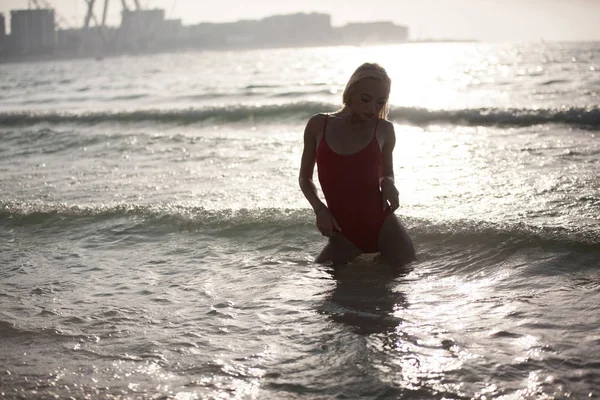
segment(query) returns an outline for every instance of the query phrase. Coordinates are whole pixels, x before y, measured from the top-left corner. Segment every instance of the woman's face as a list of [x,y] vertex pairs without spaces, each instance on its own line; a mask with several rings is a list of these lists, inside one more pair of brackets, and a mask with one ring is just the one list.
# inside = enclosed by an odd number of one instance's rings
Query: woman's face
[[350,101],[347,104],[354,115],[356,115],[361,120],[365,121],[376,118],[378,117],[381,111],[385,106],[388,100],[389,94],[389,86],[384,82],[371,78],[366,78],[357,83],[350,97]]

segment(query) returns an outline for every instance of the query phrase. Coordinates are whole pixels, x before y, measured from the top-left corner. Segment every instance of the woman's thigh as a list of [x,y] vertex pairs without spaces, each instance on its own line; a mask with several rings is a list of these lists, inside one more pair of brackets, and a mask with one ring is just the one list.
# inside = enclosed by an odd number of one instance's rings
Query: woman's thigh
[[414,245],[408,233],[397,217],[391,212],[383,223],[379,237],[379,249],[382,255],[387,262],[395,266],[401,266],[416,260]]
[[363,252],[349,240],[339,233],[335,233],[332,237],[330,237],[327,244],[315,260],[318,263],[332,262],[334,264],[345,264],[358,256]]

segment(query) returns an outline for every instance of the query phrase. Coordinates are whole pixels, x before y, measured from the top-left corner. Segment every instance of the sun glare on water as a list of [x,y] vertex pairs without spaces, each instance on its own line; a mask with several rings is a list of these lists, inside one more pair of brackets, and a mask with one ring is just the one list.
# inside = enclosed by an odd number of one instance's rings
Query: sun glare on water
[[426,43],[405,43],[407,44],[365,47],[357,49],[353,47],[332,48],[324,55],[328,58],[320,70],[320,74],[326,77],[343,90],[344,85],[356,67],[365,62],[377,62],[386,69],[392,80],[392,90],[390,94],[390,105],[397,107],[418,107],[430,109],[453,109],[462,108],[469,103],[469,87],[480,83],[477,78],[476,70],[489,67],[488,61],[478,47],[468,43]]

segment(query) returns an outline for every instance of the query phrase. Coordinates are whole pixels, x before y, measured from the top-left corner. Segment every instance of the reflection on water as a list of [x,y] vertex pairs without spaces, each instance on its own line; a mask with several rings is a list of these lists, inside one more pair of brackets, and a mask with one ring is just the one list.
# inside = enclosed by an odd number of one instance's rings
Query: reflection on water
[[333,321],[350,326],[357,333],[364,335],[379,333],[395,332],[402,321],[393,314],[400,309],[407,307],[406,297],[404,293],[395,289],[394,284],[396,280],[410,272],[411,267],[397,268],[374,262],[360,260],[350,264],[331,268],[329,272],[336,283],[335,287],[325,301],[324,311]]
[[461,395],[460,371],[464,360],[470,355],[461,354],[461,350],[452,338],[447,336],[442,329],[430,321],[405,320],[406,316],[413,318],[407,295],[401,288],[405,286],[406,277],[413,269],[412,265],[399,269],[375,262],[361,260],[345,266],[332,268],[328,271],[336,284],[324,301],[321,311],[332,321],[350,328],[355,337],[346,337],[346,351],[353,353],[354,360],[360,360],[355,368],[361,370],[363,387],[387,388],[380,398],[406,398],[417,399],[448,398],[468,398]]

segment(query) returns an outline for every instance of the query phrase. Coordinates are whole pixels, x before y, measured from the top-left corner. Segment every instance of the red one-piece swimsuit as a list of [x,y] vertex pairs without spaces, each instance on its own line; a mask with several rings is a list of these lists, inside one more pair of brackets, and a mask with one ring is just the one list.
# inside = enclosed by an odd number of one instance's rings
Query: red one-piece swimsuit
[[326,116],[322,138],[317,148],[316,158],[319,182],[329,209],[340,226],[342,235],[353,243],[364,253],[378,252],[378,240],[383,223],[391,211],[388,206],[384,209],[379,185],[382,169],[382,153],[376,138],[377,120],[372,140],[358,152],[350,155],[341,155],[335,152],[329,147],[326,137],[326,131],[328,116]]

